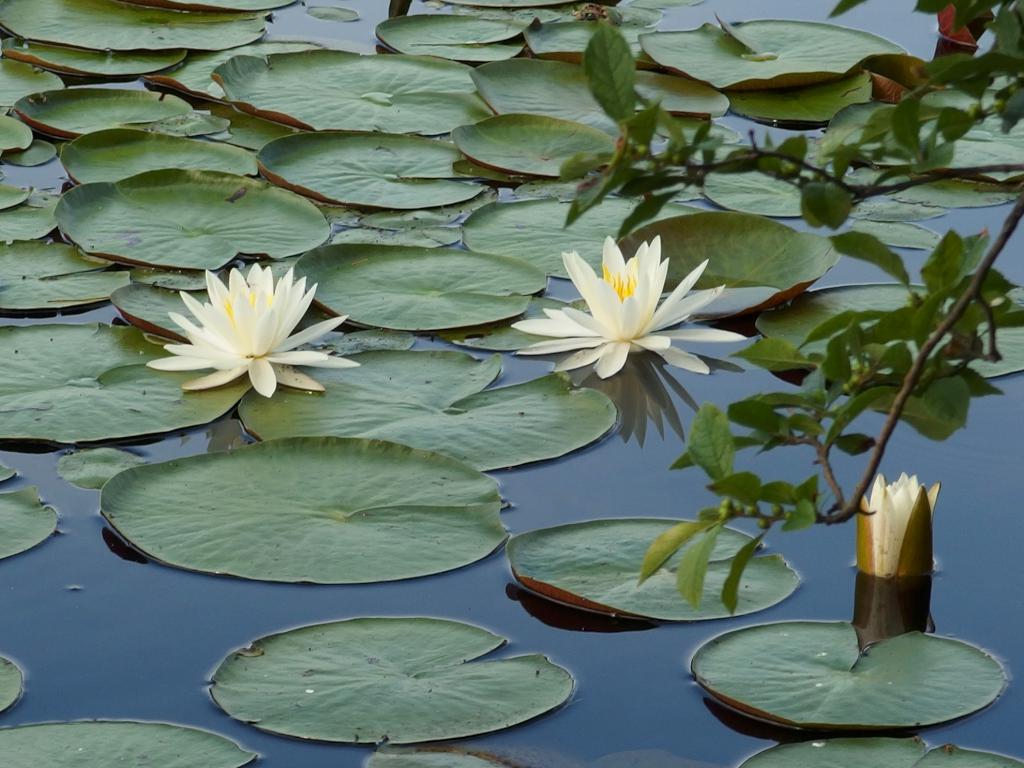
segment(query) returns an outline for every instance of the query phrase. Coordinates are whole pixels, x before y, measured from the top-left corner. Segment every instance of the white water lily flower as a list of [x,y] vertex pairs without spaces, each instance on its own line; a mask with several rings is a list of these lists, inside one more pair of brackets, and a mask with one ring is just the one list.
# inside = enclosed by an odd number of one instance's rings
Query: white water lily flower
[[566,271],[587,305],[589,314],[570,307],[556,310],[544,309],[547,318],[522,320],[512,326],[527,334],[552,337],[556,340],[540,342],[518,350],[518,354],[537,355],[576,351],[556,366],[556,370],[569,370],[596,363],[595,372],[602,378],[608,378],[622,369],[631,350],[646,350],[659,354],[671,365],[702,374],[710,373],[709,367],[698,357],[672,346],[672,341],[727,342],[745,340],[744,336],[732,332],[708,328],[666,330],[687,320],[718,297],[725,286],[689,293],[708,265],[706,260],[687,275],[664,301],[659,304],[667,277],[669,261],[661,261],[661,242],[658,236],[650,244],[642,242],[634,257],[627,262],[611,237],[605,239],[603,255],[603,277],[599,278],[590,266],[575,252],[562,253]]
[[882,473],[876,477],[870,496],[861,500],[862,514],[858,516],[857,539],[858,567],[866,573],[883,578],[925,575],[933,571],[932,537],[932,517],[940,489],[939,482],[926,490],[916,477],[904,473],[893,483],[888,485]]
[[205,272],[209,302],[201,303],[185,292],[181,292],[182,300],[199,325],[177,313],[170,313],[171,320],[182,329],[190,344],[168,344],[163,348],[174,356],[151,361],[148,367],[168,371],[214,369],[214,373],[186,382],[182,389],[197,390],[218,387],[247,374],[255,390],[265,397],[271,397],[279,384],[311,391],[324,391],[323,386],[293,366],[337,368],[356,367],[358,363],[320,351],[295,349],[332,330],[345,321],[345,316],[324,320],[290,336],[311,304],[317,285],[306,290],[306,278],[296,280],[291,269],[275,285],[271,269],[253,265],[246,278],[239,269],[231,269],[227,287],[210,271]]

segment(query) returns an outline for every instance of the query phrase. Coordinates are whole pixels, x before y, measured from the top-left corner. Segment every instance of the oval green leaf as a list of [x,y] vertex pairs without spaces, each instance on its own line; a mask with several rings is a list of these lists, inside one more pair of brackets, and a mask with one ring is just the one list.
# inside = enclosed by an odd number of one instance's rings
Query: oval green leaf
[[[878,642],[861,654],[855,629],[847,623],[785,622],[744,628],[723,635],[702,646],[694,656],[691,669],[699,685],[723,703],[753,717],[793,728],[840,730],[893,730],[925,727],[966,716],[991,704],[1001,693],[1007,681],[999,663],[980,649],[960,641],[914,632]],[[771,665],[754,664],[752,660],[772,658]]]
[[91,132],[134,125],[140,127],[189,114],[192,110],[189,104],[175,96],[136,89],[90,88],[76,88],[41,92],[26,97],[15,103],[14,109],[23,120],[38,131],[60,138],[73,138]]
[[[570,673],[539,655],[481,660],[505,644],[505,639],[472,625],[440,619],[411,617],[407,618],[361,618],[301,628],[263,638],[228,657],[215,672],[212,693],[215,702],[231,716],[265,731],[301,738],[340,742],[401,744],[464,737],[511,727],[556,709],[571,696],[574,684]],[[311,658],[320,659],[311,669]]]
[[431,56],[463,62],[478,63],[509,59],[522,52],[524,43],[520,36],[523,30],[523,24],[510,21],[499,21],[467,16],[439,14],[417,14],[387,19],[376,27],[376,35],[384,45],[400,54]]
[[872,97],[872,79],[867,72],[859,72],[849,77],[836,81],[795,88],[760,91],[735,91],[730,94],[730,109],[737,114],[764,123],[785,125],[790,128],[810,128],[827,124],[835,114],[848,105],[870,101]]
[[331,233],[327,221],[312,203],[293,193],[250,178],[225,173],[176,169],[151,171],[116,182],[103,182],[81,185],[64,194],[56,208],[56,217],[63,234],[85,251],[118,261],[186,269],[216,269],[242,254],[261,254],[277,259],[300,253],[323,243]]
[[33,141],[31,129],[23,122],[7,115],[0,115],[0,151],[5,152],[9,150],[20,150],[29,147]]
[[28,149],[4,152],[3,157],[3,162],[13,165],[28,167],[32,167],[44,164],[55,158],[58,152],[54,145],[41,139],[34,139]]
[[[0,494],[0,527],[5,532],[0,547],[0,560],[26,551],[42,543],[54,533],[57,523],[57,513],[53,508],[42,504],[36,487],[29,487],[15,492]],[[5,709],[3,692],[4,688],[3,675],[0,673],[0,710]],[[6,704],[13,704],[13,699]]]
[[57,311],[71,307],[92,305],[108,300],[113,291],[129,283],[128,272],[109,270],[109,265],[86,259],[74,248],[62,243],[18,242],[0,246],[0,311]]
[[[98,51],[54,45],[9,37],[2,42],[4,60],[13,59],[40,68],[64,74],[115,78],[130,77],[165,69],[181,62],[187,53],[184,49],[173,49],[165,51]],[[60,88],[61,84],[54,84],[41,88],[37,88],[27,93]]]

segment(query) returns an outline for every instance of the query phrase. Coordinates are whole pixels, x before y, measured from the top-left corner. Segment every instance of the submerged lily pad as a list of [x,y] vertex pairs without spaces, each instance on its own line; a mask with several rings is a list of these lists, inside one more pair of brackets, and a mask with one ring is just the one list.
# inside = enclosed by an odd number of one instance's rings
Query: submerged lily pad
[[733,112],[760,122],[779,123],[791,126],[808,127],[827,124],[838,111],[851,104],[867,102],[872,99],[872,81],[870,75],[863,71],[842,80],[789,89],[758,91],[735,91],[730,94],[730,107]]
[[310,42],[295,42],[270,40],[258,42],[222,51],[204,52],[191,52],[181,66],[171,71],[152,74],[144,78],[148,82],[182,91],[201,98],[210,99],[223,99],[225,95],[223,89],[211,78],[215,69],[233,57],[241,55],[254,56],[263,56],[273,53],[285,53],[305,51],[322,48],[318,44]]
[[651,542],[678,521],[652,518],[623,518],[574,523],[529,532],[512,537],[506,551],[513,574],[524,586],[550,600],[593,611],[615,615],[671,621],[698,621],[751,613],[765,609],[785,599],[796,589],[800,579],[780,556],[754,557],[747,566],[739,586],[737,610],[733,613],[721,602],[720,593],[732,566],[732,557],[751,539],[747,535],[727,529],[720,534],[709,564],[702,599],[698,608],[693,608],[678,592],[676,569],[685,549],[680,551],[669,564],[643,583],[639,584],[640,565]]
[[112,182],[151,170],[179,168],[222,172],[243,175],[256,175],[258,171],[255,157],[245,150],[229,145],[131,129],[111,129],[83,135],[63,146],[61,152],[61,161],[70,176],[79,183]]
[[127,451],[114,448],[95,448],[75,451],[61,456],[57,464],[57,471],[62,479],[81,488],[99,490],[108,480],[122,471],[145,463],[145,459]]
[[76,88],[54,91],[45,91],[28,96],[15,103],[14,108],[21,118],[35,129],[59,138],[71,138],[96,131],[133,125],[144,126],[188,114],[192,111],[188,103],[174,96],[136,89],[90,88]]
[[0,440],[77,443],[155,434],[207,423],[221,416],[234,406],[248,387],[244,382],[205,392],[185,394],[180,384],[194,375],[159,372],[144,367],[148,360],[165,355],[160,347],[148,342],[137,329],[94,324],[71,325],[56,324],[0,328],[0,354],[6,362],[0,373]]
[[605,132],[580,123],[538,115],[499,115],[468,126],[461,126],[452,132],[452,138],[459,150],[476,163],[510,173],[559,178],[562,164],[578,154],[606,154],[610,158],[615,149],[615,141]]
[[256,755],[241,748],[230,740],[206,731],[160,723],[120,721],[82,721],[67,723],[51,723],[0,729],[0,754],[5,755],[5,768],[109,768],[114,765],[132,768],[155,765],[163,768],[240,768],[255,759]]
[[[26,551],[42,543],[54,533],[57,523],[57,513],[53,508],[42,504],[36,487],[28,487],[15,492],[0,494],[0,527],[5,532],[0,544],[0,560]],[[0,666],[0,712],[12,703],[13,699],[4,704],[4,693],[3,670]]]
[[454,180],[453,162],[461,158],[459,151],[450,144],[420,137],[391,134],[355,134],[339,132],[299,133],[279,139],[264,146],[258,155],[263,174],[273,182],[321,201],[335,204],[394,209],[415,209],[456,204],[474,197],[484,189],[478,184]]
[[475,92],[470,66],[434,58],[402,55],[361,55],[337,51],[320,50],[283,54],[272,54],[266,57],[236,56],[217,68],[213,75],[229,99],[242,109],[260,116],[309,130],[353,130],[434,135],[446,133],[458,126],[475,122],[491,114]]
[[64,88],[64,83],[57,75],[38,69],[30,64],[21,61],[17,61],[10,57],[7,45],[9,41],[4,40],[3,58],[0,58],[0,106],[9,107],[24,97],[37,92],[56,90]]
[[[2,42],[4,60],[12,59],[37,67],[61,73],[82,76],[117,77],[128,77],[158,71],[178,64],[185,58],[186,52],[183,48],[163,51],[101,51],[46,44],[41,42],[8,38]],[[60,83],[28,91],[24,94],[60,88]]]
[[[619,133],[618,125],[606,115],[591,93],[581,66],[565,62],[523,58],[486,64],[474,70],[472,76],[481,96],[497,114],[526,114],[543,115],[579,122],[615,135]],[[691,80],[653,72],[637,72],[636,90],[645,99],[659,102],[669,113],[705,117],[723,115],[728,107],[728,99],[713,89]]]
[[130,282],[127,272],[110,270],[107,265],[85,259],[72,247],[62,243],[19,242],[0,246],[0,312],[18,311],[56,310],[93,304],[108,300],[112,292]]
[[173,169],[150,171],[115,182],[98,182],[75,187],[62,197],[55,213],[62,232],[85,251],[120,261],[186,269],[216,269],[242,254],[262,254],[276,259],[300,253],[323,243],[331,233],[328,223],[312,203],[295,194],[251,178],[220,172]]
[[[617,198],[607,198],[569,226],[564,226],[571,202],[554,199],[541,199],[489,204],[472,213],[463,226],[463,237],[466,247],[476,251],[511,255],[527,261],[553,276],[567,277],[561,255],[564,251],[576,251],[593,266],[600,266],[603,240],[615,231],[637,205],[636,201]],[[669,203],[658,213],[661,218],[678,216],[694,209]]]
[[21,671],[15,664],[6,658],[0,657],[0,712],[10,708],[20,698],[23,680]]
[[871,33],[820,22],[782,20],[754,20],[724,28],[709,24],[693,30],[649,33],[640,37],[644,51],[659,64],[671,70],[721,89],[773,89],[803,86],[841,78],[870,56],[906,53],[899,46]]
[[847,738],[787,744],[783,744],[758,753],[742,764],[741,768],[877,768],[881,766],[888,768],[1021,768],[1024,764],[1020,761],[992,753],[961,749],[948,744],[929,751],[923,741],[916,738]]
[[[312,437],[272,441],[224,453],[213,453],[133,468],[118,475],[102,488],[101,511],[123,536],[150,557],[185,569],[270,581],[328,583],[364,583],[412,578],[459,568],[487,556],[506,539],[499,515],[501,502],[495,482],[469,466],[439,454],[375,440]],[[205,480],[216,490],[182,508],[174,489]]]
[[[926,727],[962,717],[988,706],[1000,695],[1007,681],[1000,663],[974,646],[955,640],[912,632],[876,643],[861,654],[855,629],[848,623],[784,622],[740,629],[717,637],[699,649],[692,660],[692,671],[698,683],[714,697],[745,714],[785,726],[805,729],[890,730]],[[770,665],[757,663],[764,658],[773,659]]]
[[346,314],[357,324],[400,330],[419,331],[476,325],[516,316],[526,308],[530,294],[542,292],[546,283],[543,273],[528,263],[515,258],[450,249],[397,246],[331,245],[309,252],[299,260],[296,271],[319,286],[316,301],[336,314]]
[[13,35],[35,41],[103,51],[141,50],[164,51],[186,48],[196,50],[220,50],[240,46],[258,39],[265,32],[264,15],[226,12],[220,13],[186,14],[171,10],[141,7],[111,0],[0,0],[0,25]]
[[481,660],[505,644],[505,639],[470,624],[434,618],[361,618],[304,627],[257,640],[252,645],[229,656],[215,672],[211,692],[216,703],[233,717],[268,732],[322,741],[370,743],[382,741],[398,744],[463,737],[504,729],[545,714],[565,702],[573,692],[572,675],[540,655]]
[[468,16],[437,14],[417,14],[391,18],[379,24],[376,29],[376,35],[388,48],[403,54],[432,56],[459,61],[476,63],[508,59],[516,56],[523,50],[524,42],[520,36],[524,25],[520,23],[484,19]]
[[443,351],[368,352],[355,357],[361,367],[342,370],[325,370],[317,374],[327,389],[324,394],[313,398],[286,391],[272,398],[245,397],[239,413],[248,431],[264,439],[298,435],[324,434],[384,439],[445,453],[486,471],[559,457],[599,439],[615,424],[616,410],[606,396],[589,389],[574,390],[565,375],[551,375],[521,384],[484,391],[502,370],[499,355],[481,362],[464,353]]
[[799,294],[821,277],[838,262],[839,256],[828,238],[796,231],[780,223],[758,216],[727,212],[705,212],[658,221],[647,225],[620,242],[625,253],[633,253],[642,242],[662,236],[662,257],[669,260],[668,285],[674,285],[704,260],[710,261],[696,287],[707,288],[724,285],[728,288],[774,288],[776,293],[749,311],[781,304]]

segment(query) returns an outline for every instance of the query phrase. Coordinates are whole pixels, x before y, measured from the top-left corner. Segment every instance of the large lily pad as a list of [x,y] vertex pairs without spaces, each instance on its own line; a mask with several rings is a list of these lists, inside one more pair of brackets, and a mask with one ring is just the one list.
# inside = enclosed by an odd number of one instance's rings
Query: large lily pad
[[839,256],[827,238],[794,230],[780,223],[758,216],[727,212],[705,212],[658,221],[645,226],[622,241],[623,252],[632,253],[643,242],[661,235],[663,257],[670,260],[668,283],[674,285],[703,261],[708,260],[709,264],[696,286],[703,289],[723,285],[729,288],[769,287],[776,290],[775,294],[750,311],[780,304],[803,292],[837,263]]
[[71,307],[90,305],[108,300],[112,292],[129,282],[128,272],[109,270],[107,265],[83,258],[74,248],[62,243],[19,242],[0,246],[0,311],[55,311]]
[[741,768],[877,768],[881,766],[888,768],[1021,768],[1024,763],[1001,755],[964,749],[948,745],[929,750],[919,738],[846,738],[779,745],[759,753],[744,762]]
[[141,333],[133,328],[85,324],[81,325],[39,325],[0,328],[0,354],[6,362],[0,374],[0,440],[76,443],[155,434],[208,423],[230,410],[248,388],[244,381],[218,390],[185,394],[180,384],[194,375],[157,372],[144,366],[148,360],[164,355],[161,348],[146,341]]
[[870,56],[905,53],[901,47],[871,33],[819,22],[780,20],[755,20],[725,28],[707,24],[695,30],[651,33],[640,37],[644,51],[660,65],[717,88],[755,90],[803,86],[841,78]]
[[844,79],[797,88],[761,91],[735,91],[730,94],[730,105],[732,112],[762,122],[783,124],[790,127],[811,127],[827,124],[835,114],[848,105],[870,101],[872,97],[872,81],[870,75],[864,72],[859,72]]
[[[912,633],[881,641],[861,654],[855,629],[848,623],[787,622],[743,628],[723,635],[702,646],[693,657],[692,670],[697,682],[718,700],[746,714],[785,726],[809,729],[892,730],[924,727],[963,717],[987,706],[1002,692],[1007,680],[999,663],[980,649],[958,640]],[[769,666],[759,662],[768,657],[773,661]]]
[[[53,508],[42,504],[36,488],[30,487],[15,492],[0,494],[0,526],[5,533],[0,545],[0,559],[12,556],[28,550],[42,543],[55,532],[57,521],[57,513]],[[5,709],[14,699],[4,702],[4,691],[3,668],[0,666],[0,710]]]
[[85,251],[125,262],[191,269],[212,269],[221,267],[240,254],[262,254],[278,259],[311,249],[328,239],[330,227],[315,205],[293,193],[247,177],[217,172],[174,169],[151,171],[116,182],[100,182],[81,185],[64,194],[56,208],[56,217],[62,232]]
[[323,50],[284,54],[272,54],[266,57],[236,56],[217,68],[213,75],[229,99],[241,108],[254,114],[309,130],[350,130],[437,135],[490,116],[490,112],[476,94],[469,66],[430,57],[365,55]]
[[10,107],[22,98],[31,94],[46,91],[56,90],[64,88],[64,83],[57,75],[38,69],[27,63],[15,60],[9,56],[7,44],[9,41],[5,40],[3,56],[0,60],[0,106]]
[[[482,65],[473,72],[473,78],[482,97],[497,114],[536,114],[576,121],[618,136],[618,126],[605,113],[591,94],[582,67],[571,63],[536,59],[515,59]],[[636,91],[647,100],[660,101],[662,107],[671,113],[703,117],[723,115],[728,107],[728,99],[713,89],[691,80],[653,72],[637,72]]]
[[83,721],[68,723],[51,723],[0,729],[0,752],[5,758],[5,768],[109,768],[114,765],[124,768],[146,768],[150,766],[166,768],[240,768],[254,760],[256,755],[241,748],[232,741],[212,733],[196,729],[159,723],[120,721]]
[[5,243],[37,239],[46,236],[56,228],[54,212],[60,196],[55,194],[30,194],[27,201],[15,207],[0,211],[0,242]]
[[318,375],[328,391],[314,398],[285,391],[271,399],[246,397],[239,408],[246,429],[262,438],[320,434],[380,438],[445,453],[484,470],[514,466],[561,456],[597,440],[613,426],[617,412],[607,397],[589,389],[574,390],[565,375],[551,375],[521,384],[484,391],[502,370],[499,355],[480,362],[461,352],[381,351],[356,355],[360,368],[321,371]]
[[[771,312],[761,314],[756,321],[758,330],[767,337],[781,338],[800,346],[810,331],[831,317],[847,311],[865,312],[869,311],[890,312],[907,305],[909,299],[907,289],[897,284],[862,284],[836,287],[814,291],[799,297],[790,304]],[[1024,328],[1012,327],[997,329],[997,342],[1002,358],[999,362],[974,361],[970,366],[980,374],[989,378],[1024,371]],[[817,341],[802,347],[805,352],[824,352],[826,341]]]
[[9,150],[20,150],[29,147],[33,140],[31,129],[25,123],[6,115],[0,115],[0,151],[5,152]]
[[510,173],[559,178],[562,164],[578,154],[607,154],[610,158],[615,149],[615,141],[605,132],[580,123],[538,115],[499,115],[472,125],[459,127],[452,133],[452,138],[458,148],[475,163]]
[[[328,583],[362,583],[412,578],[462,567],[490,554],[506,537],[499,516],[501,502],[495,482],[469,466],[438,454],[375,440],[316,437],[272,441],[225,453],[214,453],[129,469],[106,483],[100,500],[103,513],[122,535],[149,556],[180,568],[268,581]],[[206,487],[210,489],[183,509],[178,495],[182,487]]]
[[530,294],[542,292],[546,283],[544,274],[527,262],[507,256],[495,256],[461,250],[400,246],[343,245],[324,246],[304,255],[297,264],[297,271],[318,285],[317,302],[337,314],[347,314],[354,323],[397,330],[421,331],[481,324],[519,315],[527,306]]
[[355,134],[339,132],[299,133],[276,140],[264,146],[258,155],[261,169],[266,177],[278,184],[324,202],[346,205],[395,209],[415,209],[456,204],[477,196],[484,187],[473,183],[454,180],[453,162],[461,158],[459,151],[450,144],[420,137],[391,134]]
[[123,0],[133,5],[184,11],[220,12],[225,11],[251,12],[269,10],[280,8],[295,2],[295,0]]
[[190,53],[183,64],[172,71],[152,74],[144,79],[148,82],[182,91],[204,99],[223,99],[225,95],[220,85],[213,81],[212,76],[215,69],[233,57],[241,55],[254,56],[263,56],[273,53],[287,53],[311,50],[321,48],[318,44],[310,42],[294,42],[269,40],[221,51]]
[[73,138],[90,132],[133,125],[142,126],[189,114],[192,110],[189,104],[175,96],[136,89],[90,88],[76,88],[53,91],[45,91],[22,98],[13,107],[23,120],[37,130],[59,138]]
[[[576,251],[595,267],[600,266],[603,240],[614,233],[636,206],[636,202],[619,198],[606,198],[600,205],[589,211],[570,226],[564,226],[571,202],[554,199],[541,199],[489,204],[472,213],[463,226],[463,239],[467,247],[477,251],[512,255],[530,262],[550,275],[567,278],[561,256],[564,251]],[[658,213],[661,218],[678,216],[695,209],[669,204]]]
[[6,658],[0,657],[0,712],[9,708],[18,700],[21,694],[23,680],[21,671],[15,664]]
[[265,30],[263,14],[225,13],[186,14],[171,10],[140,7],[110,0],[0,0],[0,25],[13,35],[35,41],[97,50],[130,51],[140,50],[163,51],[186,48],[196,50],[221,50],[243,45],[261,37]]
[[[167,68],[179,63],[185,58],[186,51],[182,48],[163,51],[98,51],[54,45],[33,41],[9,38],[2,41],[3,57],[59,73],[83,76],[116,77],[130,77]],[[29,90],[24,94],[59,88],[59,83]]]
[[256,640],[252,645],[229,656],[214,674],[212,697],[232,717],[273,733],[324,741],[370,743],[382,741],[397,744],[463,737],[507,728],[551,711],[572,695],[573,683],[570,673],[539,655],[480,660],[506,643],[505,639],[472,625],[440,619],[411,617],[407,618],[362,618],[305,627]]
[[508,59],[516,56],[523,50],[524,42],[520,36],[525,25],[511,21],[498,21],[458,15],[430,14],[418,14],[387,19],[376,27],[376,36],[390,49],[403,54],[433,56],[457,61],[477,63]]
[[256,175],[258,170],[255,158],[251,153],[234,146],[218,143],[131,129],[111,129],[83,135],[62,147],[61,161],[70,176],[79,183],[112,182],[151,170],[179,168],[222,172],[240,175]]
[[[732,558],[750,539],[745,534],[727,529],[720,534],[709,564],[702,599],[698,608],[693,608],[678,592],[676,570],[684,551],[679,552],[668,565],[642,584],[638,584],[640,565],[651,542],[678,521],[652,518],[626,518],[597,520],[532,531],[515,536],[509,543],[506,551],[514,577],[529,589],[549,599],[576,607],[607,614],[672,621],[691,621],[721,618],[733,615],[719,598],[732,566]],[[735,614],[747,614],[768,608],[789,596],[798,585],[799,578],[780,556],[753,558],[747,566],[739,586],[739,601]]]

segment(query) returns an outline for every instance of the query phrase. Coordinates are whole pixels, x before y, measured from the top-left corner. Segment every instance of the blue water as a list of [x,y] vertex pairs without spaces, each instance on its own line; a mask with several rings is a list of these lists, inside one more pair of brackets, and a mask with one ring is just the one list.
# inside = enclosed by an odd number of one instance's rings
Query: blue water
[[[853,614],[853,527],[771,534],[770,547],[786,556],[805,579],[795,597],[757,616],[716,622],[656,627],[601,619],[537,601],[515,589],[501,552],[468,568],[438,576],[390,584],[338,587],[273,585],[193,574],[125,557],[98,514],[98,493],[74,488],[56,477],[56,453],[0,453],[0,460],[20,472],[3,490],[34,484],[60,513],[60,535],[29,553],[0,562],[0,653],[19,662],[27,676],[25,698],[0,718],[0,726],[85,718],[117,718],[167,721],[211,729],[261,754],[265,768],[349,768],[363,764],[367,748],[306,743],[272,736],[235,722],[213,705],[206,690],[209,675],[224,656],[255,638],[294,626],[364,615],[433,615],[476,623],[509,638],[508,654],[542,652],[574,673],[578,691],[564,708],[527,725],[463,743],[515,755],[534,768],[589,765],[605,756],[626,751],[651,751],[648,762],[618,763],[648,768],[729,766],[787,736],[724,712],[703,696],[687,674],[693,650],[718,633],[752,623],[790,619],[847,619]],[[883,467],[889,474],[905,470],[944,484],[936,518],[936,548],[941,567],[933,588],[933,612],[938,633],[974,641],[1000,657],[1011,671],[1024,665],[1024,557],[1024,517],[1020,513],[1020,430],[1024,422],[1024,376],[997,380],[1007,396],[982,399],[972,406],[969,426],[944,444],[926,441],[907,429],[898,432]],[[511,507],[503,516],[512,533],[574,520],[613,516],[689,516],[713,501],[699,472],[667,470],[685,444],[669,427],[662,438],[651,424],[643,444],[614,433],[592,447],[558,461],[496,474]],[[926,739],[1024,756],[1024,691],[1012,682],[1005,696],[982,714],[926,733]],[[364,20],[349,24],[317,21],[296,6],[275,13],[273,32],[282,37],[313,37],[368,48],[373,26],[385,12],[383,0],[316,1],[357,8]],[[871,1],[843,19],[844,23],[884,34],[926,59],[935,43],[933,20],[911,13],[912,0]],[[788,386],[765,373],[718,373],[710,377],[673,373],[693,401],[726,404],[751,392]],[[221,443],[239,435],[231,422],[174,435],[133,449],[153,461],[206,451],[214,428]],[[687,28],[714,18],[741,19],[751,16],[750,2],[716,0],[691,8],[675,9],[661,28]],[[811,472],[811,457],[789,450],[741,459],[765,476],[800,479]],[[926,225],[965,231],[998,227],[1005,208],[953,213]],[[830,1],[773,0],[759,17],[825,18]],[[60,177],[59,165],[30,170],[3,167],[10,183],[47,185]],[[825,286],[880,279],[870,268],[844,262],[821,282]],[[549,364],[508,358],[503,383],[539,376]],[[1018,236],[1001,266],[1012,280],[1024,281]],[[670,401],[685,428],[693,415],[685,398],[674,392]],[[839,461],[840,478],[849,485],[856,479],[859,461]],[[109,320],[111,310],[98,310],[85,316]],[[705,351],[723,355],[724,344]]]

